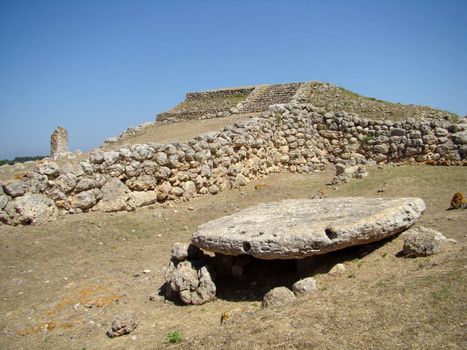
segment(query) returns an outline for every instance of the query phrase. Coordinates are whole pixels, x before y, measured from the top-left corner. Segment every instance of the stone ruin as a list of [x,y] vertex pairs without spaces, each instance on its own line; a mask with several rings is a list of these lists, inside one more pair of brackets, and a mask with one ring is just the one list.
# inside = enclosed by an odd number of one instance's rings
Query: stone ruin
[[51,150],[50,155],[53,159],[57,159],[61,157],[65,156],[69,154],[68,143],[68,133],[66,129],[62,127],[57,127],[54,131],[51,136]]
[[[277,259],[302,261],[307,258],[353,246],[377,242],[395,235],[412,226],[425,211],[425,203],[420,198],[369,198],[349,197],[342,198],[285,200],[278,202],[261,204],[199,226],[192,236],[191,244],[176,243],[173,247],[170,262],[165,275],[166,282],[165,289],[166,296],[170,298],[176,297],[186,304],[201,304],[216,298],[216,278],[225,274],[240,278],[244,275],[252,258],[267,260]],[[316,289],[316,282],[312,279],[305,279],[294,283],[292,288],[296,294],[305,293]],[[266,304],[271,304],[275,293],[290,297],[293,293],[281,289],[264,298]]]
[[[444,118],[409,118],[401,120],[373,120],[342,111],[335,112],[303,102],[313,85],[307,83],[255,87],[232,92],[200,93],[190,96],[190,103],[184,105],[185,111],[201,100],[208,100],[207,106],[218,106],[218,99],[227,98],[226,106],[234,103],[233,112],[241,110],[253,111],[262,109],[272,102],[291,100],[289,103],[269,106],[266,111],[228,126],[218,132],[211,132],[195,137],[187,142],[155,143],[126,145],[114,150],[95,149],[85,158],[63,166],[50,159],[38,162],[35,171],[20,174],[15,178],[2,182],[0,188],[0,224],[38,224],[62,215],[94,211],[130,211],[136,208],[169,201],[184,201],[201,195],[214,195],[225,189],[238,188],[253,180],[278,172],[307,173],[319,171],[333,164],[337,170],[334,184],[366,176],[365,166],[395,163],[418,163],[448,165],[465,165],[467,152],[467,124],[465,120],[451,121]],[[53,139],[53,154],[58,155],[66,151],[66,130],[58,128]],[[176,115],[174,121],[183,120],[184,116]],[[243,102],[235,102],[246,96]]]

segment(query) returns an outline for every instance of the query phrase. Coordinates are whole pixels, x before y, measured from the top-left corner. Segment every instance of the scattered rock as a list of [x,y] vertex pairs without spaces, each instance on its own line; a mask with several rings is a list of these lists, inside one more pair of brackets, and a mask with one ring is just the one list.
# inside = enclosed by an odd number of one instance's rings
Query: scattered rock
[[23,196],[12,199],[14,200],[9,201],[5,208],[5,211],[11,219],[11,224],[42,224],[55,219],[58,213],[57,208],[52,200],[44,195],[27,193]]
[[201,258],[204,256],[203,252],[193,245],[191,244],[176,242],[172,247],[171,254],[171,258],[175,260],[176,261],[182,261],[188,258],[192,259]]
[[309,199],[291,200],[262,204],[216,220],[211,221],[198,227],[192,237],[193,244],[203,250],[228,255],[246,254],[261,259],[296,259],[337,250],[355,245],[371,243],[398,233],[414,224],[426,208],[423,200],[416,198],[369,198],[349,197],[344,198]]
[[135,330],[138,325],[137,317],[133,314],[126,314],[117,317],[112,323],[111,327],[106,334],[111,338],[112,338],[128,334],[134,330]]
[[165,278],[167,285],[166,295],[171,298],[174,294],[179,297],[182,302],[186,304],[190,304],[199,305],[215,299],[216,292],[216,288],[211,275],[205,262],[201,260],[195,261],[184,260],[180,262],[170,261],[169,266],[166,271]]
[[214,185],[211,185],[208,189],[211,194],[217,194],[219,191],[219,187],[217,185],[213,184]]
[[262,308],[279,306],[290,303],[296,300],[295,294],[289,289],[285,287],[276,287],[268,292],[264,297],[262,301]]
[[463,193],[462,192],[458,192],[456,193],[455,193],[451,201],[450,206],[451,209],[463,209],[467,208],[467,201],[465,198]]
[[342,274],[346,271],[346,268],[344,264],[340,263],[338,263],[330,269],[329,274],[334,276]]
[[423,227],[419,227],[408,230],[405,234],[405,238],[403,248],[403,254],[408,257],[416,257],[427,256],[439,253],[443,250],[446,237],[441,233],[431,229]]
[[292,289],[293,291],[296,295],[301,294],[310,294],[316,291],[318,288],[316,279],[312,277],[308,277],[300,280],[293,284]]

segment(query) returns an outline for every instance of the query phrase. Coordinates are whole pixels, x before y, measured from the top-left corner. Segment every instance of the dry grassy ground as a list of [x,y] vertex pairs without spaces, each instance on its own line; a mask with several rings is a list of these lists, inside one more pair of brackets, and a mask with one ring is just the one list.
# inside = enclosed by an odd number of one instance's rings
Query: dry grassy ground
[[[336,190],[327,190],[325,185],[333,176],[332,169],[318,174],[277,174],[249,184],[240,190],[232,190],[167,207],[158,205],[128,213],[94,213],[68,216],[46,225],[34,227],[0,227],[0,349],[11,349],[257,349],[462,349],[466,347],[466,276],[467,260],[465,251],[467,219],[465,210],[446,210],[454,191],[467,192],[467,172],[465,167],[404,166],[371,169],[369,177],[343,185]],[[295,303],[284,307],[260,310],[260,301],[265,292],[276,285],[288,285],[300,277],[293,264],[284,262],[258,265],[241,281],[222,281],[218,300],[201,306],[179,306],[158,297],[153,301],[148,300],[163,283],[163,272],[168,263],[171,245],[176,241],[188,241],[192,232],[197,225],[259,203],[289,198],[309,197],[324,189],[326,196],[418,196],[425,200],[428,209],[418,224],[442,231],[447,237],[456,239],[459,243],[450,245],[446,252],[428,258],[404,259],[396,256],[402,247],[403,237],[362,249],[352,249],[331,254],[322,260],[322,268],[316,275],[320,288],[315,294],[298,299]],[[134,332],[127,336],[111,339],[104,335],[116,315],[131,310],[138,315],[140,324]],[[342,275],[333,277],[323,273],[336,262],[343,262],[348,270]],[[170,345],[166,340],[167,333],[179,330],[183,341]],[[224,311],[230,315],[229,321],[221,327],[219,318]]]
[[344,111],[357,114],[357,115],[371,119],[377,119],[399,121],[409,118],[432,118],[437,119],[446,118],[452,121],[459,120],[456,114],[426,106],[412,105],[407,105],[380,100],[372,97],[363,96],[346,89],[340,87],[327,85],[320,82],[312,82],[312,88],[307,100],[315,106],[322,107],[326,110],[335,112]]

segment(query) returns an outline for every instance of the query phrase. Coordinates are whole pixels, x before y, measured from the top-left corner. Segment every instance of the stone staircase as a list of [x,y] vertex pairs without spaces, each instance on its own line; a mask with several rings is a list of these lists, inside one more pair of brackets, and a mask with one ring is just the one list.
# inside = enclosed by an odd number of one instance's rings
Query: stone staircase
[[243,106],[239,112],[243,113],[247,113],[260,112],[267,110],[269,106],[275,104],[288,103],[294,96],[297,91],[302,85],[304,83],[292,83],[288,84],[284,84],[268,85],[259,86],[255,91],[251,93],[246,102]]

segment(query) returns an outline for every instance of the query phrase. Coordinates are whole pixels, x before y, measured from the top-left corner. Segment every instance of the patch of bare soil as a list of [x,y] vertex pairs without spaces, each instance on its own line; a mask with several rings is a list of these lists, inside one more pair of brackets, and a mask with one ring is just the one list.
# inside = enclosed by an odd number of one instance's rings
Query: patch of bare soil
[[[446,210],[454,193],[460,191],[466,192],[467,170],[461,167],[403,166],[371,169],[369,177],[329,190],[325,185],[333,176],[332,169],[318,174],[277,174],[251,183],[239,190],[230,190],[169,206],[156,205],[129,213],[93,213],[67,216],[47,225],[32,227],[0,226],[0,349],[244,349],[461,349],[466,347],[466,229],[466,210]],[[287,306],[260,310],[262,296],[276,285],[289,285],[304,275],[290,262],[254,263],[241,281],[223,280],[216,301],[199,306],[181,306],[164,300],[157,293],[163,282],[172,244],[177,241],[187,242],[197,225],[262,202],[314,196],[321,191],[327,196],[418,196],[425,200],[428,209],[418,224],[438,230],[458,241],[441,254],[425,258],[407,259],[396,257],[404,242],[401,236],[378,244],[336,252],[321,258],[319,267],[314,271],[320,290]],[[129,335],[111,339],[105,335],[116,315],[133,311],[139,318],[139,326]],[[344,274],[333,276],[324,273],[338,261],[346,266]],[[177,343],[169,343],[166,335],[177,330],[183,339]]]

